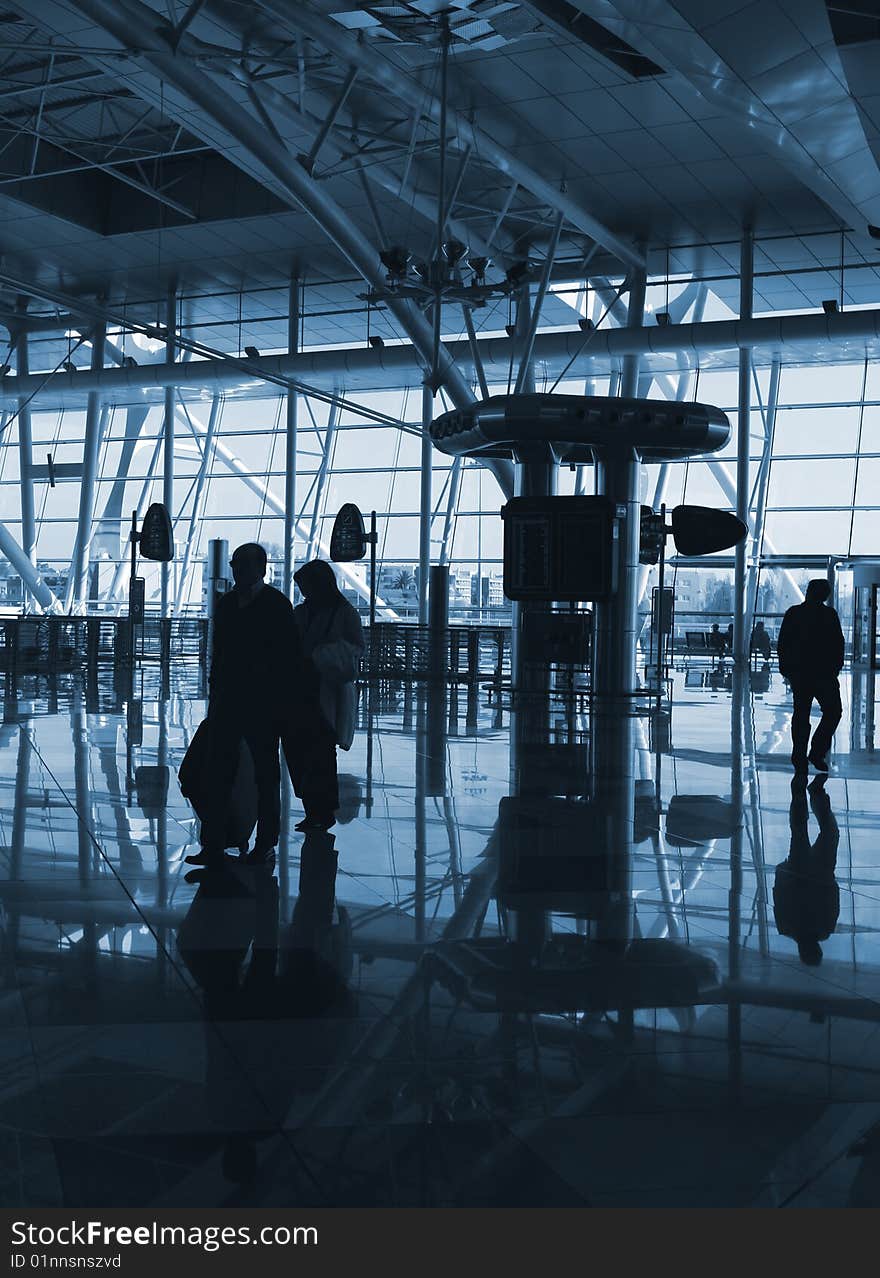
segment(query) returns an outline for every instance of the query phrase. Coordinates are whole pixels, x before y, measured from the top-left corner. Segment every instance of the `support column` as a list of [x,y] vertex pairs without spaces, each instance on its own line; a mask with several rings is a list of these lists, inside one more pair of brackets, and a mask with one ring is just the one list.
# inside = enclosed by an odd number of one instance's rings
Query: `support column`
[[[100,392],[93,391],[88,394],[82,474],[76,535],[69,576],[66,601],[69,611],[79,612],[87,599],[88,561],[95,502],[95,492],[102,430]],[[91,369],[98,372],[103,368],[106,333],[106,326],[103,322],[97,324],[91,335]]]
[[[21,527],[21,549],[31,564],[35,564],[35,516],[31,421],[30,408],[26,406],[26,399],[20,399],[18,415]],[[15,342],[17,370],[18,377],[28,376],[28,336],[26,330],[21,330]]]
[[[175,407],[176,389],[172,384],[165,388],[164,402],[163,501],[173,522],[174,516],[173,501],[174,469]],[[175,361],[176,295],[173,287],[168,294],[166,310],[166,341],[165,362],[172,365]],[[163,619],[170,616],[170,565],[164,562],[161,566],[161,615]]]
[[[621,510],[619,517],[619,535],[615,547],[617,584],[615,594],[609,602],[598,604],[594,610],[594,652],[593,693],[603,697],[626,697],[635,690],[636,624],[639,571],[640,493],[640,461],[634,448],[607,449],[597,462],[597,493],[609,497]],[[645,299],[645,273],[637,270],[631,278],[627,319],[628,326],[642,325]],[[622,397],[634,397],[638,391],[639,355],[625,355],[619,391]]]
[[[284,505],[284,552],[282,590],[285,595],[291,596],[295,566],[294,544],[296,517],[296,483],[298,436],[298,394],[291,383],[287,389],[286,408],[285,496]],[[292,355],[299,351],[299,323],[301,304],[301,287],[299,278],[294,275],[290,280],[288,302],[288,351]]]
[[214,452],[214,437],[220,413],[222,401],[220,393],[215,391],[212,400],[206,435],[202,442],[202,457],[193,494],[191,514],[184,555],[179,574],[175,596],[174,611],[176,616],[182,612],[184,596],[187,586],[193,549],[198,539],[206,483],[211,471]]
[[424,381],[422,388],[422,426],[420,468],[419,541],[418,619],[419,625],[426,625],[428,620],[428,591],[431,556],[432,494],[432,466],[433,448],[430,436],[430,426],[433,416],[433,394],[429,381]]
[[755,496],[751,549],[746,586],[746,600],[744,629],[746,642],[749,648],[756,609],[767,495],[775,432],[780,374],[780,358],[776,355],[772,360],[765,421],[765,438]]
[[62,605],[51,590],[42,580],[31,560],[24,552],[4,524],[0,521],[0,551],[9,561],[21,577],[24,589],[31,595],[41,609],[55,613],[62,612]]
[[[751,377],[751,350],[743,347],[739,353],[738,408],[736,483],[736,514],[748,527]],[[736,664],[746,666],[749,660],[748,637],[746,630],[746,562],[748,537],[736,545],[733,605],[733,657]],[[751,228],[745,228],[742,238],[740,268],[740,320],[751,321],[753,306],[754,239]]]
[[340,412],[339,403],[335,400],[329,410],[322,457],[315,483],[315,496],[306,557],[311,560],[320,541],[320,527],[325,505],[326,484],[331,462],[331,457],[334,447],[335,432]]

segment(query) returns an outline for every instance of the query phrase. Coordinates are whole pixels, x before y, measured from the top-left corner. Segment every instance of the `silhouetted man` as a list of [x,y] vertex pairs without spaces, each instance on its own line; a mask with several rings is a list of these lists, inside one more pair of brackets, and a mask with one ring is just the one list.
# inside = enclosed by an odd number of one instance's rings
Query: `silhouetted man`
[[796,940],[800,960],[807,965],[818,965],[823,958],[820,943],[834,932],[839,916],[839,889],[834,875],[839,839],[839,829],[824,787],[824,777],[816,777],[809,787],[810,805],[819,823],[819,833],[814,843],[810,842],[808,826],[807,789],[805,782],[796,778],[792,782],[792,797],[789,814],[791,839],[788,858],[777,867],[773,891],[774,913],[779,934]]
[[209,770],[212,799],[201,832],[202,850],[198,860],[209,865],[222,859],[230,796],[240,753],[240,743],[243,739],[251,752],[258,795],[258,812],[255,842],[248,859],[258,864],[270,861],[279,836],[280,814],[280,777],[279,748],[281,711],[297,669],[300,646],[289,599],[264,581],[267,564],[266,551],[258,544],[250,543],[237,547],[230,562],[236,587],[221,598],[215,608],[209,704]]
[[[827,754],[842,713],[838,676],[844,661],[844,638],[836,611],[826,604],[831,589],[827,579],[821,578],[809,581],[804,602],[788,609],[782,622],[777,643],[777,651],[780,672],[791,684],[793,699],[791,760],[797,772],[805,772],[809,761],[820,772],[828,772]],[[809,745],[811,708],[814,700],[818,702],[823,715]]]

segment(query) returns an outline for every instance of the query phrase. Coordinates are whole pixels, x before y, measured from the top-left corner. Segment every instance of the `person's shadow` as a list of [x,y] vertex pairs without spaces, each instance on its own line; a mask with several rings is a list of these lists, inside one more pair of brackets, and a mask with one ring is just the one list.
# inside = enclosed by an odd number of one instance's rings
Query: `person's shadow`
[[[824,787],[826,776],[819,776],[807,787],[803,778],[796,777],[791,784],[792,795],[789,813],[791,838],[788,857],[776,869],[773,896],[775,922],[780,935],[792,938],[796,942],[800,959],[806,965],[815,966],[821,963],[823,955],[820,943],[834,933],[840,910],[839,890],[835,875],[836,860],[839,841],[839,829]],[[810,807],[819,824],[819,834],[811,844],[809,829],[808,794]]]
[[258,1168],[258,1143],[280,1133],[294,1096],[311,1090],[344,1048],[357,1004],[346,982],[352,967],[351,928],[347,913],[335,900],[337,857],[334,835],[316,831],[306,836],[301,847],[299,890],[289,927],[280,927],[278,882],[271,870],[231,859],[198,872],[199,889],[177,933],[178,952],[203,995],[206,1060],[205,1090],[208,1113],[220,1143],[224,1177],[238,1183],[252,1180]]

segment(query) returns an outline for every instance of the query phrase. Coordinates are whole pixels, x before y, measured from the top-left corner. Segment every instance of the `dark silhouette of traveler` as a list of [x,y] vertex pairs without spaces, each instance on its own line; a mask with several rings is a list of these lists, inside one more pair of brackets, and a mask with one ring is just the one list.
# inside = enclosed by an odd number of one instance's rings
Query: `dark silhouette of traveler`
[[279,745],[282,707],[289,699],[289,689],[300,664],[299,644],[290,601],[279,591],[264,582],[268,558],[259,544],[250,543],[237,547],[231,559],[235,588],[219,599],[214,619],[208,722],[208,767],[210,798],[201,828],[201,853],[187,860],[206,865],[223,858],[230,802],[243,740],[252,756],[257,798],[257,822],[254,846],[248,859],[256,863],[271,863],[279,835],[280,813],[280,784]]
[[766,630],[763,622],[759,621],[755,625],[752,632],[750,643],[750,651],[759,653],[765,660],[769,659],[771,652],[771,641],[769,633]]
[[305,600],[294,609],[294,621],[306,668],[303,685],[314,688],[314,703],[308,706],[300,695],[297,712],[289,717],[282,731],[282,745],[295,793],[302,800],[305,811],[303,820],[295,827],[299,830],[328,830],[334,823],[339,802],[336,747],[349,749],[354,735],[357,700],[356,681],[364,645],[363,633],[357,611],[341,594],[331,564],[317,559],[303,565],[293,576]]
[[720,630],[719,623],[714,623],[707,637],[707,647],[715,654],[723,655],[726,644],[725,636]]
[[[819,776],[808,786],[797,776],[792,782],[792,796],[789,815],[791,839],[788,858],[776,868],[773,896],[775,920],[779,934],[796,940],[800,960],[807,965],[816,966],[823,960],[820,942],[833,934],[839,915],[839,889],[834,874],[839,840],[839,831],[824,784],[825,776]],[[811,844],[808,826],[807,790],[812,810],[819,823],[819,835]]]
[[[805,773],[809,761],[820,772],[828,772],[827,754],[842,713],[838,676],[844,662],[844,640],[837,612],[826,604],[832,588],[824,577],[808,582],[804,603],[787,609],[776,641],[780,673],[789,681],[793,696],[791,761],[797,771]],[[814,699],[818,702],[823,715],[810,744],[810,714]]]
[[728,624],[726,632],[725,648],[728,653],[732,653],[734,644],[734,627],[732,622]]

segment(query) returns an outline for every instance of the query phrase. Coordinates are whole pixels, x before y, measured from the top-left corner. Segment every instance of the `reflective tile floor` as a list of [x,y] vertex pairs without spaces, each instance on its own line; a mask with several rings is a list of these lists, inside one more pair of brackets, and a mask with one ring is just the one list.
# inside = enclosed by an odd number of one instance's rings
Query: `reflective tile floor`
[[[31,681],[7,690],[0,734],[0,928],[2,935],[0,1202],[5,1206],[245,1205],[878,1206],[880,1198],[880,774],[873,733],[879,690],[866,673],[844,677],[845,713],[827,783],[791,789],[786,686],[768,669],[739,682],[698,665],[675,672],[671,705],[662,715],[635,715],[606,734],[564,703],[511,732],[510,713],[465,696],[425,699],[401,686],[375,690],[351,752],[341,756],[343,810],[331,836],[295,834],[300,808],[291,796],[275,872],[237,862],[189,883],[184,857],[196,849],[193,817],[177,786],[176,769],[205,707],[184,695],[143,702],[142,727],[110,693]],[[743,728],[730,746],[740,690]],[[614,747],[614,768],[595,756]]]

